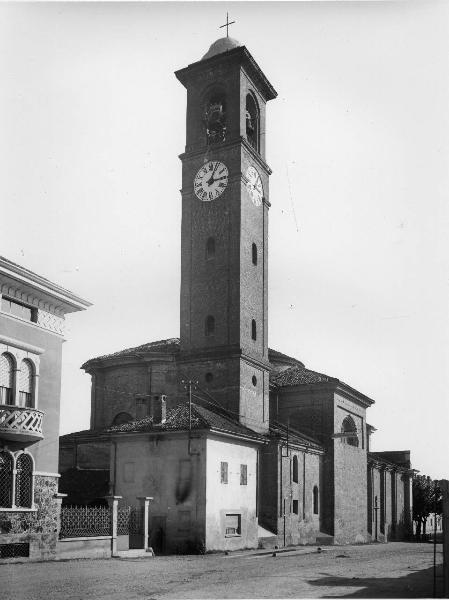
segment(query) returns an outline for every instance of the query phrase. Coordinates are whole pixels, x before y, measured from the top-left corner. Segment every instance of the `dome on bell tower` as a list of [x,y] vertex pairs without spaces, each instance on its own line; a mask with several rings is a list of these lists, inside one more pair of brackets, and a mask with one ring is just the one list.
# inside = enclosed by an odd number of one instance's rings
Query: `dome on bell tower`
[[214,56],[231,50],[238,47],[243,46],[240,42],[233,38],[229,37],[224,37],[215,41],[210,47],[207,53],[203,56],[201,60],[209,59]]

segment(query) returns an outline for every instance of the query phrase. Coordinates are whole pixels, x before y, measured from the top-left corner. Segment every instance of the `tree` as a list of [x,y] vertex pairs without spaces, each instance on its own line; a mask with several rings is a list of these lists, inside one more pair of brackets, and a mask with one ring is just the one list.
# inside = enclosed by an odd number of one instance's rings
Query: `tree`
[[423,475],[415,475],[413,479],[413,519],[416,524],[416,538],[421,540],[421,534],[426,535],[426,521],[430,514],[435,512],[441,515],[441,501],[442,495],[437,481],[433,481],[430,477]]

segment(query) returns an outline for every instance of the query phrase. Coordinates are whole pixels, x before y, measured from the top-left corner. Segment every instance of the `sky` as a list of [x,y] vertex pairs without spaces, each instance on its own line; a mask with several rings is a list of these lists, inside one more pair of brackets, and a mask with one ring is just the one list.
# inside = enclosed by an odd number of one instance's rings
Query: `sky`
[[235,22],[229,34],[247,47],[279,94],[267,107],[267,161],[273,171],[270,181],[269,268],[269,346],[302,360],[308,368],[336,377],[375,400],[366,417],[375,428],[373,450],[411,450],[413,467],[437,479],[448,477],[448,457],[449,259],[447,190],[449,181],[449,3],[413,1],[353,2],[32,3],[0,3],[0,204],[0,254],[64,286],[93,303],[87,311],[68,315],[63,357],[61,416],[61,433],[89,428],[91,378],[79,368],[86,359],[143,343],[179,335],[181,189],[181,155],[185,144],[185,91],[173,72],[198,60],[222,34],[227,10]]

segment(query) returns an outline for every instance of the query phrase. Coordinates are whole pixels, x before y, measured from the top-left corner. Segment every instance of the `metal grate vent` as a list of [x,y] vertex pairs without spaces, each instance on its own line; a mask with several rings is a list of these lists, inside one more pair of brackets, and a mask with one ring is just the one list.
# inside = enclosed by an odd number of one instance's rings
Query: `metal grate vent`
[[3,451],[0,454],[0,507],[8,508],[12,506],[12,492],[13,470],[13,457],[9,452]]
[[0,544],[0,559],[3,558],[29,557],[29,543],[14,543],[10,544]]
[[30,455],[23,453],[17,458],[16,465],[16,493],[15,502],[16,506],[31,508],[32,504],[32,478],[33,464]]

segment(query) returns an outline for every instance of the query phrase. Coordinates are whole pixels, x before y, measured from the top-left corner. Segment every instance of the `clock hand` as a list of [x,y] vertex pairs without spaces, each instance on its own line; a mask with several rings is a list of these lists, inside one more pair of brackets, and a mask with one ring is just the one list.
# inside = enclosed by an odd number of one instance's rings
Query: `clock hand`
[[214,169],[209,180],[208,179],[207,183],[209,186],[212,185],[212,184],[214,180],[214,175],[218,167],[219,163],[219,161],[217,161],[215,165]]

